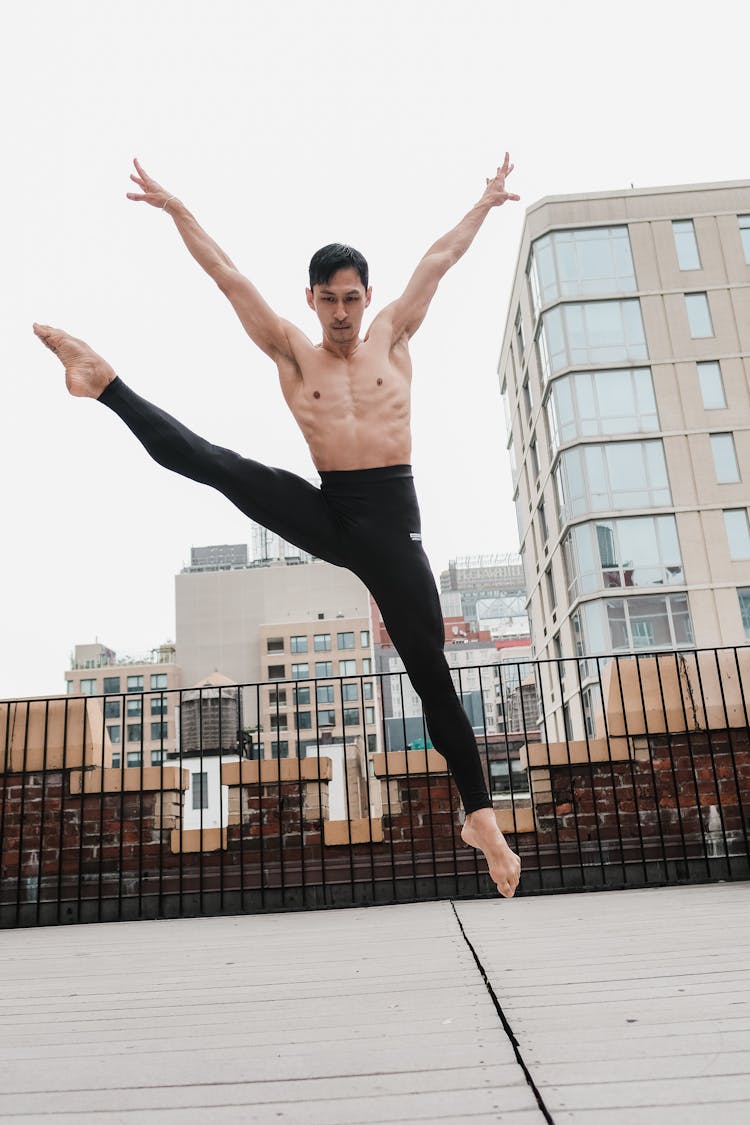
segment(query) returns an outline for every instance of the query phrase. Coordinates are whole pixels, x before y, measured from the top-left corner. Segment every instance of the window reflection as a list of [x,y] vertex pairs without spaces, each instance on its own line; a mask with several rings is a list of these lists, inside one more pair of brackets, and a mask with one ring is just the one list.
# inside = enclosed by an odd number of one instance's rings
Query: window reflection
[[658,419],[650,367],[572,373],[554,380],[547,403],[547,413],[553,451],[564,443],[587,436],[625,434],[635,432],[653,432],[658,430]]
[[588,603],[581,606],[575,615],[575,630],[580,642],[580,648],[589,655],[634,651],[645,649],[673,649],[694,646],[694,638],[687,596],[683,593],[667,595],[653,594],[610,599]]
[[620,301],[601,301],[560,305],[549,310],[543,314],[537,339],[540,367],[544,381],[552,374],[567,367],[595,364],[615,364],[644,360],[648,358],[639,300],[631,299]]
[[588,512],[658,507],[671,504],[671,496],[662,444],[660,440],[637,442],[621,442],[602,444],[590,444],[563,451],[555,471],[555,479],[560,519],[561,523]]
[[684,575],[675,518],[670,515],[650,517],[631,517],[580,524],[570,530],[563,543],[563,554],[571,599],[606,588],[649,586],[684,583]]
[[528,274],[535,315],[547,304],[565,298],[631,292],[637,288],[627,226],[614,227],[601,227],[552,232],[533,242]]

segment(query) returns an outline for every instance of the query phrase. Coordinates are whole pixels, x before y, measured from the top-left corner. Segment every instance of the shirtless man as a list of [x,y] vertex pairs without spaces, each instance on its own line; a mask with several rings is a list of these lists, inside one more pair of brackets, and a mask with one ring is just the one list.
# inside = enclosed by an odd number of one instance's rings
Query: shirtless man
[[506,191],[505,182],[513,168],[507,154],[478,201],[457,226],[427,250],[401,296],[377,314],[363,339],[360,335],[363,315],[371,300],[367,262],[357,250],[336,243],[322,248],[311,259],[307,303],[319,319],[323,341],[315,346],[301,330],[278,316],[203,229],[183,203],[153,180],[136,160],[132,179],[140,190],[127,196],[169,213],[190,253],[229,299],[248,335],[277,365],[283,395],[306,440],[321,478],[321,489],[284,470],[270,468],[207,442],[132,391],[88,345],[60,330],[35,323],[34,332],[62,361],[71,395],[97,398],[120,416],[156,461],[180,474],[218,489],[248,516],[317,557],[353,570],[372,592],[390,636],[420,697],[432,741],[449,763],[467,814],[461,834],[465,843],[482,851],[501,896],[513,897],[520,877],[520,862],[498,828],[472,728],[456,694],[445,656],[442,612],[432,572],[421,544],[420,517],[411,470],[409,339],[421,325],[441,278],[465,253],[491,209],[520,197]]

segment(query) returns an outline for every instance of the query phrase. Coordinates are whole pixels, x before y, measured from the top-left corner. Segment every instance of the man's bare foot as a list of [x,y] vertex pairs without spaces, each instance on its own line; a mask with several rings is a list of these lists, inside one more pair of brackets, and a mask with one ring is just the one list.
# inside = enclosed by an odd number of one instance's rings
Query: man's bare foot
[[483,808],[467,815],[466,820],[461,831],[462,838],[465,843],[483,852],[487,861],[490,875],[502,896],[513,897],[520,878],[521,866],[519,857],[511,850],[498,826],[494,811],[490,808]]
[[106,387],[115,377],[115,373],[111,366],[82,341],[69,335],[62,330],[34,323],[33,329],[38,338],[59,357],[65,368],[67,389],[73,396],[98,398]]

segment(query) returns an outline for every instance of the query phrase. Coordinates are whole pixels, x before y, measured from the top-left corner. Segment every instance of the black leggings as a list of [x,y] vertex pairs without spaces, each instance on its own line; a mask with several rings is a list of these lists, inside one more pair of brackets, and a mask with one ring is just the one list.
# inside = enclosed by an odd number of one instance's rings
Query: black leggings
[[321,489],[286,471],[266,466],[204,440],[115,378],[100,396],[100,401],[117,413],[158,463],[181,475],[216,488],[249,517],[315,557],[352,570],[374,596],[389,635],[422,702],[431,739],[451,769],[467,813],[483,807],[492,807],[471,725],[457,695],[443,650],[445,639],[441,605],[428,559],[421,545],[420,515],[410,466],[402,465],[362,470],[321,472]]

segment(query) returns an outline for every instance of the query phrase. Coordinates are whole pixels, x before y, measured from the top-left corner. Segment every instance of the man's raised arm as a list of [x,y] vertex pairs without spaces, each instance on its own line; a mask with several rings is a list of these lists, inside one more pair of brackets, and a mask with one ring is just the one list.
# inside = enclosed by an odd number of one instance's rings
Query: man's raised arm
[[490,210],[510,200],[518,201],[520,197],[505,190],[505,181],[514,168],[506,151],[503,165],[498,167],[496,176],[486,180],[486,188],[478,202],[454,228],[431,246],[419,263],[403,294],[380,314],[385,321],[390,321],[393,343],[405,336],[409,338],[416,332],[425,316],[440,281],[445,274],[463,255],[471,244]]
[[136,201],[143,201],[161,210],[166,210],[174,222],[189,252],[228,298],[247,333],[257,346],[275,360],[282,356],[291,356],[292,352],[284,322],[270,307],[252,283],[239,272],[229,257],[203,229],[185,205],[148,175],[136,158],[134,162],[136,173],[130,177],[142,191],[127,193],[127,198]]

